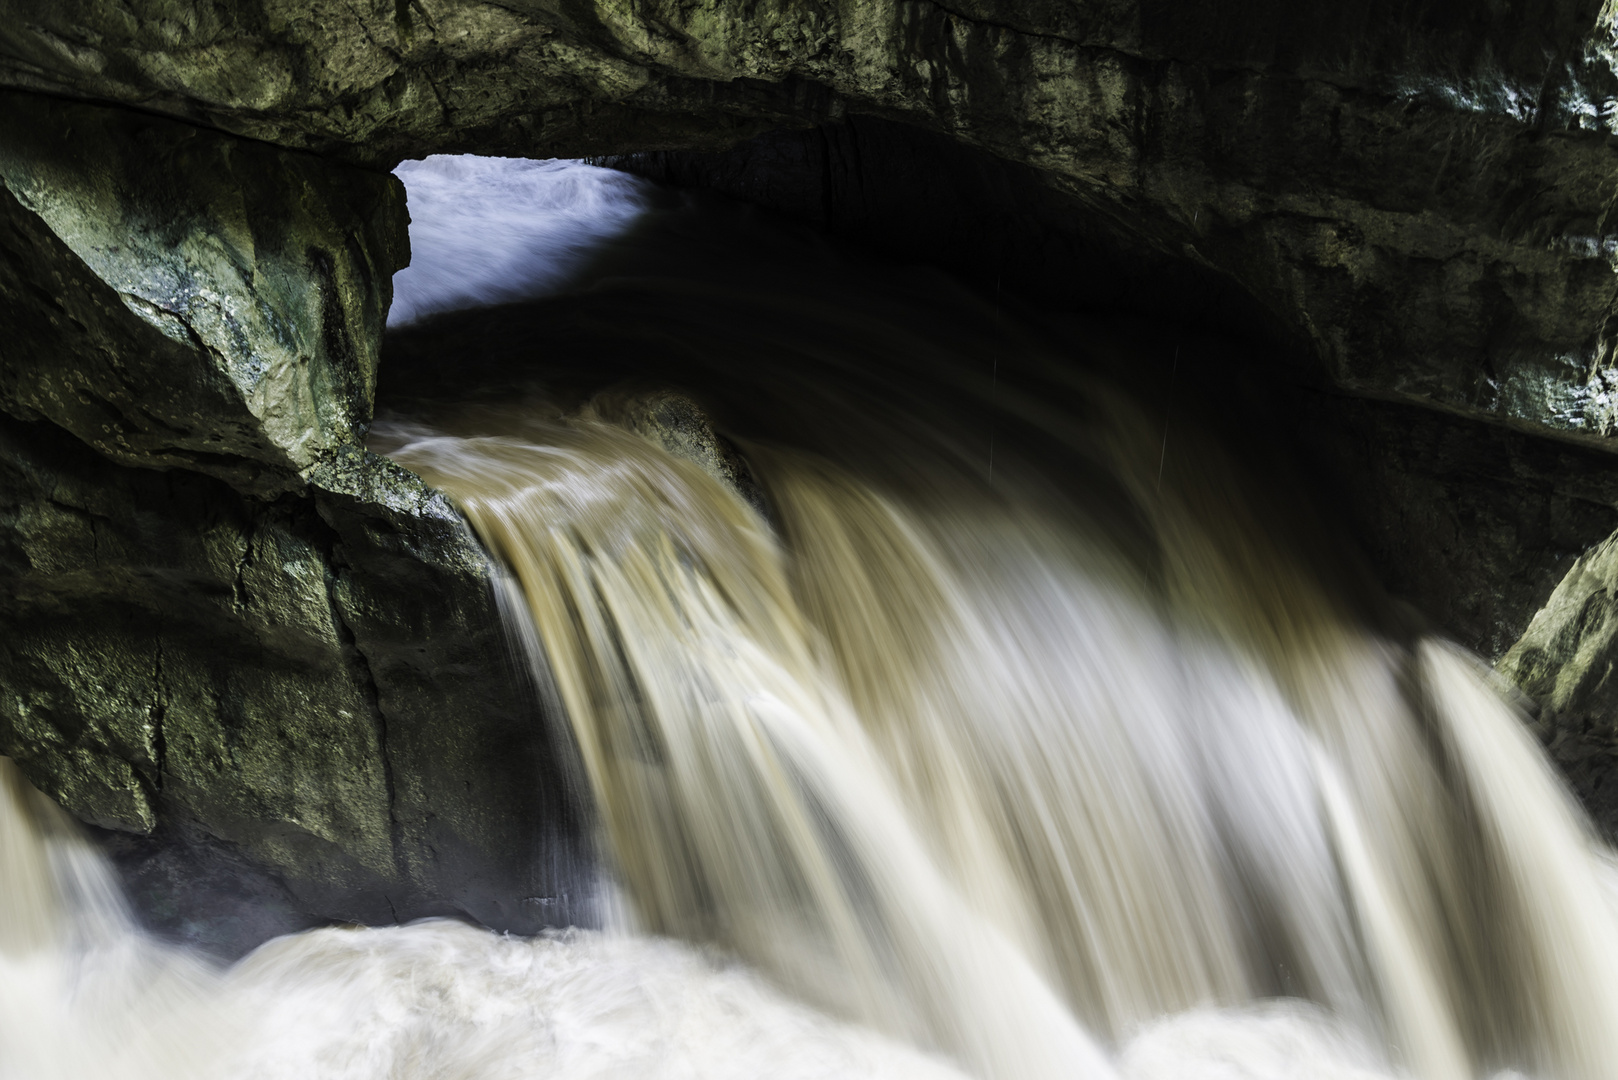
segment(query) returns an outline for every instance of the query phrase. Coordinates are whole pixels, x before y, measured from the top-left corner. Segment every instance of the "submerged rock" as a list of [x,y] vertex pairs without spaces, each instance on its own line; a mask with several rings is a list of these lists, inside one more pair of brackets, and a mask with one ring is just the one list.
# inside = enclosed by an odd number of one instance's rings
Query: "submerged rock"
[[763,516],[769,517],[766,500],[745,459],[728,440],[715,429],[712,419],[698,402],[678,390],[656,389],[643,391],[621,390],[599,394],[589,402],[588,413],[627,429],[674,455],[695,464],[711,477],[734,491]]

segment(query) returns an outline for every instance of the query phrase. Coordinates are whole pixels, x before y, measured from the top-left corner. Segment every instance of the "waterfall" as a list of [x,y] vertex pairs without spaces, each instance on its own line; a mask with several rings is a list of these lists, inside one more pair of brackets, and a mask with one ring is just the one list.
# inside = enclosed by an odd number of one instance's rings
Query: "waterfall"
[[612,863],[639,927],[736,954],[817,1007],[950,1057],[983,1078],[1113,1074],[1105,1053],[1163,1016],[1291,998],[1310,1002],[1383,1053],[1380,1067],[1453,1080],[1504,1067],[1595,1080],[1617,1056],[1614,926],[1593,842],[1536,748],[1475,660],[1433,639],[1395,643],[1357,624],[1295,558],[1253,527],[1214,447],[1204,448],[1201,490],[1223,489],[1220,518],[1203,523],[1188,499],[1146,492],[1131,477],[1129,405],[1108,400],[1110,464],[1142,504],[1160,563],[1145,573],[1048,485],[1015,487],[1009,462],[992,489],[919,440],[907,443],[901,477],[850,469],[813,450],[750,441],[743,454],[766,513],[713,462],[722,437],[661,439],[620,396],[577,408],[466,410],[444,427],[384,427],[378,437],[391,455],[452,495],[523,590],[512,609],[571,720]]
[[[1468,1080],[1517,1072],[1545,1080],[1599,1080],[1618,1056],[1618,872],[1485,665],[1404,622],[1310,530],[1307,507],[1193,424],[1175,430],[1172,461],[1158,416],[1002,313],[926,275],[889,279],[738,220],[748,259],[700,218],[610,174],[573,165],[436,161],[407,169],[419,252],[442,248],[395,321],[420,320],[395,359],[420,382],[372,432],[372,446],[450,494],[500,567],[501,610],[569,733],[598,834],[605,925],[520,940],[445,919],[387,928],[330,927],[276,939],[230,967],[145,937],[119,897],[109,869],[64,814],[0,758],[0,1079],[237,1077],[246,1080],[512,1080],[535,1077],[1247,1080]],[[512,300],[476,333],[431,313]],[[457,381],[496,370],[484,394]]]
[[756,964],[801,996],[904,1038],[950,1052],[987,1077],[1107,1076],[1105,1060],[1019,951],[970,910],[929,855],[831,672],[817,661],[815,639],[792,599],[782,559],[757,513],[701,469],[602,425],[554,428],[535,441],[508,438],[418,439],[393,454],[456,496],[489,545],[517,574],[573,727],[614,854],[641,922],[654,932],[722,945]]

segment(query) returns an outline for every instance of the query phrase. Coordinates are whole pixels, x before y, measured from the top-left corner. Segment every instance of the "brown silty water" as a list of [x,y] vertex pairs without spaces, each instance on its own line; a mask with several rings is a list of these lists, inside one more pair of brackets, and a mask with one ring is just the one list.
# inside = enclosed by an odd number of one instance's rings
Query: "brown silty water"
[[1458,1079],[1509,1066],[1557,1077],[1603,1077],[1618,1058],[1613,918],[1598,846],[1546,762],[1476,660],[1433,638],[1399,641],[1367,628],[1268,528],[1218,447],[1186,432],[1195,466],[1158,480],[1157,429],[1119,394],[1078,379],[1091,404],[1081,453],[1132,513],[1128,529],[1111,528],[1074,502],[1061,465],[1003,455],[994,480],[946,432],[829,393],[816,401],[824,437],[771,440],[761,405],[738,457],[718,433],[674,436],[642,418],[679,395],[617,392],[565,407],[547,398],[378,430],[378,446],[452,495],[519,586],[542,677],[554,682],[579,748],[610,862],[640,927],[729,949],[815,1005],[949,1055],[980,1076],[1106,1075],[1105,1051],[1163,1015],[1287,996],[1316,1002],[1414,1076]]
[[[404,386],[414,341],[418,401],[396,394],[372,444],[453,496],[498,565],[509,628],[570,735],[612,887],[607,928],[517,940],[444,919],[388,929],[330,928],[274,940],[228,970],[139,933],[106,866],[63,815],[0,758],[0,1077],[273,1080],[599,1080],[1127,1077],[1131,1080],[1466,1080],[1516,1068],[1543,1080],[1599,1080],[1618,1063],[1618,948],[1610,858],[1481,662],[1405,621],[1313,524],[1307,488],[1084,373],[1077,354],[938,278],[870,269],[747,226],[731,239],[671,210],[562,298],[478,313],[396,337],[384,377]],[[421,252],[467,234],[492,250],[512,227],[515,175],[543,188],[542,219],[633,220],[641,188],[570,164],[459,162],[408,173]],[[535,292],[505,272],[474,284],[499,301]],[[435,311],[430,262],[422,258],[411,312]],[[512,258],[556,276],[548,254],[506,245]],[[449,269],[498,266],[474,249]]]

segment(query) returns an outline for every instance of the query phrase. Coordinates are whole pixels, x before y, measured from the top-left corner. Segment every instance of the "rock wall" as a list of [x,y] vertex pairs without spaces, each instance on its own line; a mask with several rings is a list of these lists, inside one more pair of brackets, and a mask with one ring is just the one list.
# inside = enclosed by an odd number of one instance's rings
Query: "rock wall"
[[[158,923],[230,953],[295,924],[332,919],[372,922],[454,912],[522,932],[567,919],[581,834],[533,687],[503,640],[485,557],[456,511],[415,477],[364,450],[391,274],[406,258],[401,190],[390,177],[140,114],[10,93],[0,111],[0,411],[0,682],[0,750],[82,820],[134,839],[109,838]],[[203,887],[241,902],[187,904],[181,894]],[[219,913],[208,926],[178,923],[199,909]]]
[[114,8],[86,0],[50,6],[0,2],[0,85],[128,103],[275,143],[376,165],[442,149],[561,156],[661,150],[723,150],[766,130],[875,114],[1036,169],[1090,224],[1155,254],[1226,280],[1310,346],[1338,386],[1569,437],[1604,441],[1615,427],[1612,341],[1614,244],[1607,223],[1614,190],[1615,20],[1597,0],[1552,0],[1486,7],[1461,0],[1282,4],[1215,0],[895,0],[752,4],[675,2],[487,5],[469,0],[303,4],[294,12],[263,0],[221,7],[192,0],[141,0]]

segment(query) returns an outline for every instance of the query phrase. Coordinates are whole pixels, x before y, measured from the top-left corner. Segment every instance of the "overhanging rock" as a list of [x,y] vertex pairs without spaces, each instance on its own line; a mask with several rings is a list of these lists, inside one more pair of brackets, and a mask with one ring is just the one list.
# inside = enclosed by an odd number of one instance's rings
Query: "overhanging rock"
[[179,466],[221,477],[243,490],[270,493],[301,485],[299,474],[360,435],[368,423],[375,389],[378,341],[391,291],[391,274],[408,260],[402,189],[392,177],[123,110],[7,92],[0,97],[0,297],[7,332],[0,344],[0,406],[25,419],[49,418],[116,461],[147,466]]

